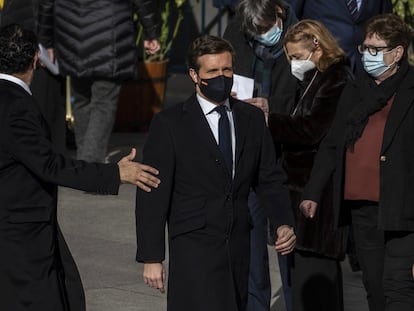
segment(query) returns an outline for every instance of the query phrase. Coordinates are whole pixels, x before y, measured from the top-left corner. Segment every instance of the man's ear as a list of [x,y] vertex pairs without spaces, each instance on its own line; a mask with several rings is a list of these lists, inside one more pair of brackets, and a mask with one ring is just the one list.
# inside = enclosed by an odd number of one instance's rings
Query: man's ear
[[39,58],[39,53],[41,52],[37,51],[34,56],[33,63],[33,70],[36,70]]
[[404,47],[400,45],[396,47],[396,52],[394,61],[397,63],[401,60],[404,54]]
[[198,83],[198,75],[194,69],[192,68],[189,69],[189,74],[193,82],[196,84]]

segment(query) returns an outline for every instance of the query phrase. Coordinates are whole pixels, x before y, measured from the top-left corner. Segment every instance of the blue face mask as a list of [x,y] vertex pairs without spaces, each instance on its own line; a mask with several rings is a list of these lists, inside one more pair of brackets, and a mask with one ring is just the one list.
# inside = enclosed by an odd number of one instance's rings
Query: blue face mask
[[266,46],[273,46],[280,40],[283,30],[284,29],[280,28],[275,24],[270,30],[265,33],[261,35],[256,35],[255,38],[257,41]]
[[386,65],[383,58],[385,53],[386,54],[392,52],[392,49],[391,51],[385,52],[379,51],[376,56],[371,55],[368,51],[364,51],[362,55],[362,60],[363,66],[366,72],[373,77],[376,78],[380,76],[385,72],[391,68],[391,67],[394,63],[389,64],[391,65]]

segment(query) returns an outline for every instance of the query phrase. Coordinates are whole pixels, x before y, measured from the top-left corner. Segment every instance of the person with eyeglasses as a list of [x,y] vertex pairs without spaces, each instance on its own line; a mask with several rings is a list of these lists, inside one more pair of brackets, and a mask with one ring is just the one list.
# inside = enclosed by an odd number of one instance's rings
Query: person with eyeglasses
[[399,16],[392,14],[385,14],[372,17],[366,25],[364,40],[358,49],[361,53],[363,66],[366,72],[347,84],[339,101],[337,112],[331,129],[319,148],[309,182],[306,187],[300,208],[307,217],[312,218],[318,211],[323,193],[331,184],[329,180],[333,176],[334,204],[334,215],[336,223],[348,223],[352,221],[357,254],[362,269],[363,281],[370,311],[414,311],[414,278],[413,274],[414,252],[414,190],[412,186],[414,178],[414,146],[413,142],[414,124],[414,68],[409,65],[407,52],[414,35],[413,31]]

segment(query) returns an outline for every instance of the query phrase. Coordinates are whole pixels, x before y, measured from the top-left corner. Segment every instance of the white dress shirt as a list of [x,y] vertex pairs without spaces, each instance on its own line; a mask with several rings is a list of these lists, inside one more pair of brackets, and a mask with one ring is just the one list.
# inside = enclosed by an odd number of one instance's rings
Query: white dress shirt
[[[219,123],[220,114],[214,110],[217,106],[217,105],[210,102],[197,94],[197,99],[206,118],[216,141],[218,145],[219,144],[218,121]],[[230,108],[229,100],[227,99],[223,105],[225,106],[229,121],[230,125],[230,129],[232,144],[233,166],[232,172],[232,176],[234,176],[235,168],[235,151],[236,143],[234,123],[233,116],[232,112]]]
[[20,86],[27,92],[31,95],[32,95],[32,93],[28,85],[22,80],[14,76],[7,74],[0,73],[0,79],[7,80],[14,83],[19,85]]

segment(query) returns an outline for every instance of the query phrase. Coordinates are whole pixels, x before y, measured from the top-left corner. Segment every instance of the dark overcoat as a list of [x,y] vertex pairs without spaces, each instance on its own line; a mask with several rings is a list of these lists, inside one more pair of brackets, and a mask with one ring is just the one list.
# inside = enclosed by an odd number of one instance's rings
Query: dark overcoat
[[[378,227],[384,230],[397,230],[414,231],[414,192],[412,188],[414,177],[414,146],[413,142],[414,124],[414,69],[411,67],[397,91],[385,125],[380,156],[377,160],[380,168],[380,192],[378,218]],[[344,174],[345,156],[346,152],[345,143],[345,135],[346,123],[350,114],[355,107],[366,104],[366,96],[370,96],[361,85],[366,85],[358,80],[349,83],[345,88],[339,102],[337,114],[330,131],[322,143],[316,157],[310,180],[305,190],[304,198],[319,202],[330,177],[333,173],[334,201],[335,224],[350,220],[350,211],[346,209],[343,204]]]
[[284,186],[285,176],[281,168],[277,166],[275,153],[271,138],[265,123],[262,111],[251,105],[234,99],[230,100],[233,113],[236,139],[235,162],[235,173],[233,181],[226,168],[218,146],[205,116],[194,95],[189,100],[170,109],[162,111],[154,118],[144,150],[144,163],[158,167],[162,183],[149,194],[138,190],[136,215],[137,219],[137,239],[138,243],[137,260],[143,262],[162,262],[165,258],[165,224],[168,223],[169,247],[168,311],[190,310],[195,311],[244,311],[246,305],[249,263],[249,246],[251,224],[247,203],[250,188],[254,188],[271,218],[279,225],[284,224],[292,224],[293,218],[290,212],[288,189]]
[[32,96],[17,84],[4,80],[0,80],[0,247],[1,251],[0,262],[0,310],[25,311],[61,311],[65,310],[85,311],[84,293],[77,269],[57,223],[57,185],[65,186],[91,192],[116,194],[119,186],[119,173],[117,164],[89,164],[85,162],[68,159],[54,152],[50,140],[49,130]]
[[273,139],[282,145],[282,164],[288,176],[288,181],[292,202],[292,208],[296,217],[297,249],[311,251],[332,258],[339,259],[344,257],[345,253],[347,236],[344,229],[335,229],[332,205],[332,186],[326,189],[321,199],[320,206],[316,215],[311,221],[305,218],[299,209],[299,205],[302,199],[302,191],[308,181],[316,153],[322,140],[327,133],[334,118],[339,98],[347,82],[354,78],[347,62],[343,61],[332,65],[321,73],[315,69],[307,72],[303,81],[300,82],[297,95],[297,102],[288,115],[274,113],[269,115],[269,126]]

